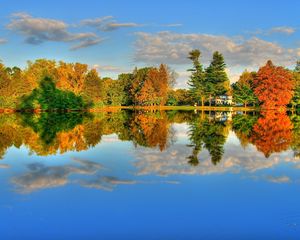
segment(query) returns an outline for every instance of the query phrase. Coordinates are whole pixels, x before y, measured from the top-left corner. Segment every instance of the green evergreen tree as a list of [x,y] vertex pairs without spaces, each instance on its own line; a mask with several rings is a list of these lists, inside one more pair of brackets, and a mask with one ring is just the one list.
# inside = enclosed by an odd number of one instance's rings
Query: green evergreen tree
[[254,93],[253,79],[254,79],[256,74],[257,73],[253,72],[244,71],[237,82],[236,82],[231,85],[233,92],[233,96],[234,102],[239,103],[243,103],[246,108],[248,104],[250,104],[254,105],[258,103],[258,99]]
[[206,81],[205,79],[206,85],[206,92],[209,96],[209,101],[211,106],[211,98],[216,96],[226,94],[229,89],[229,79],[225,70],[226,66],[224,58],[222,54],[217,51],[213,53],[213,57],[211,62],[209,66],[206,70]]
[[294,79],[295,83],[294,93],[293,97],[291,101],[292,107],[295,108],[299,105],[300,105],[300,61],[297,61],[296,64],[296,66],[293,72]]
[[194,100],[198,102],[198,99],[201,98],[201,105],[204,106],[204,102],[206,97],[207,97],[206,93],[205,84],[205,72],[203,71],[203,67],[200,62],[200,60],[201,52],[197,49],[195,49],[190,52],[188,57],[193,63],[193,68],[187,70],[191,72],[190,80],[189,78],[188,84],[190,87],[190,93]]
[[36,109],[49,111],[58,110],[82,110],[87,108],[88,106],[84,101],[81,96],[76,96],[73,92],[67,91],[63,91],[56,88],[55,84],[51,78],[46,76],[41,81],[38,88],[34,89],[31,94],[23,97],[20,105],[17,109],[24,110],[36,110]]

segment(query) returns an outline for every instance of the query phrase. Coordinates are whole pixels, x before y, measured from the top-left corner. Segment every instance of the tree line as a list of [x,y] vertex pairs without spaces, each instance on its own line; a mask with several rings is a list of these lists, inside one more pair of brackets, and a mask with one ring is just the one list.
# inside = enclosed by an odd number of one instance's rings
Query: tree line
[[88,64],[74,63],[66,63],[62,61],[58,63],[52,60],[43,59],[39,59],[34,62],[28,62],[27,67],[23,70],[17,67],[9,68],[0,62],[0,108],[21,109],[79,109],[91,107],[131,105],[154,106],[161,106],[166,104],[168,100],[168,93],[174,84],[175,80],[175,73],[170,70],[167,65],[162,64],[158,67],[135,68],[131,73],[124,73],[119,75],[117,80],[105,77],[102,79],[96,69],[88,69]]
[[270,60],[256,72],[250,72],[246,70],[242,73],[238,81],[230,85],[229,79],[226,72],[226,64],[222,53],[215,51],[209,64],[205,69],[201,62],[201,51],[196,48],[187,54],[192,63],[192,67],[187,70],[191,73],[188,81],[189,89],[174,89],[177,75],[166,64],[161,64],[157,67],[135,68],[132,72],[120,74],[116,80],[106,77],[101,78],[96,69],[89,69],[87,64],[58,62],[53,60],[39,59],[33,62],[29,61],[24,70],[17,67],[7,67],[0,61],[0,109],[81,109],[93,107],[112,106],[135,106],[194,105],[209,106],[216,105],[215,99],[223,95],[232,96],[234,104],[240,104],[246,106],[260,106],[269,109],[288,105],[295,108],[300,105],[300,61],[297,62],[294,71],[280,66],[275,66]]
[[259,68],[257,72],[254,71],[250,72],[246,70],[241,74],[238,81],[230,85],[226,72],[226,66],[223,55],[216,51],[209,66],[205,70],[200,62],[201,52],[197,49],[190,51],[188,58],[193,62],[193,68],[188,70],[191,71],[191,76],[188,83],[190,87],[189,89],[190,95],[195,102],[201,102],[202,107],[206,104],[211,105],[211,100],[221,95],[228,95],[233,97],[233,101],[237,104],[243,104],[246,108],[248,105],[255,106],[260,106],[265,109],[272,109],[289,105],[294,108],[300,105],[300,61],[296,61],[296,66],[294,70],[290,70],[281,66],[275,66],[271,60],[267,61],[266,65]]

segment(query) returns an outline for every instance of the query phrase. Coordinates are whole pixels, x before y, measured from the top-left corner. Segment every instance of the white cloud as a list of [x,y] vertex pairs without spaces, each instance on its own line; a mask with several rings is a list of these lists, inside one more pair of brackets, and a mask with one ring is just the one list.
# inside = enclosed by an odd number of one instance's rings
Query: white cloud
[[187,82],[190,77],[191,73],[187,71],[183,71],[185,70],[181,71],[177,71],[176,73],[178,74],[178,78],[176,79],[176,83],[175,88],[187,88],[188,86]]
[[183,26],[183,24],[177,23],[173,23],[169,24],[164,24],[160,26],[167,27],[179,27]]
[[7,40],[3,38],[0,38],[0,44],[4,44],[7,43]]
[[263,29],[259,29],[255,31],[251,32],[247,32],[254,35],[266,35],[279,34],[290,35],[296,32],[297,29],[293,27],[283,26],[277,26],[279,27],[274,27],[270,29],[264,30]]
[[226,72],[229,78],[231,83],[237,82],[239,79],[240,75],[239,71],[237,74],[237,72],[233,72],[232,69],[226,68]]
[[113,16],[104,16],[104,17],[92,19],[85,19],[80,22],[80,25],[85,26],[95,27],[97,28],[99,27],[108,20],[113,18]]
[[110,65],[102,65],[97,64],[93,65],[93,67],[94,68],[100,71],[104,71],[107,72],[105,71],[112,72],[119,72],[123,71],[122,68]]
[[296,29],[292,27],[285,26],[281,26],[279,27],[275,27],[271,29],[270,29],[269,33],[271,34],[274,33],[278,33],[290,35],[296,32]]
[[102,42],[104,40],[100,38],[96,38],[98,39],[89,39],[82,41],[78,44],[71,47],[70,50],[77,50],[79,49],[88,47],[96,45]]
[[142,26],[136,23],[128,22],[130,23],[126,23],[110,22],[112,23],[107,23],[107,24],[103,26],[102,30],[105,31],[111,31],[116,30],[122,28],[129,28]]
[[282,176],[276,177],[272,176],[268,176],[267,179],[269,181],[275,183],[290,183],[291,181],[291,179],[287,176]]
[[247,39],[239,37],[230,37],[218,35],[200,34],[185,34],[166,31],[152,34],[153,33],[140,32],[136,33],[137,37],[135,45],[135,60],[139,62],[152,63],[162,62],[170,64],[186,64],[190,63],[187,57],[188,52],[195,48],[199,48],[202,53],[202,61],[207,64],[209,62],[214,51],[219,51],[223,53],[227,64],[231,67],[236,66],[241,66],[245,67],[249,66],[256,67],[265,63],[268,59],[272,59],[275,64],[288,65],[294,64],[297,58],[297,53],[300,49],[291,49],[285,48],[276,43],[271,42],[255,37]]
[[53,19],[41,18],[36,18],[26,13],[16,13],[12,15],[10,23],[6,27],[10,30],[14,31],[21,35],[25,37],[25,42],[31,44],[35,45],[43,43],[47,41],[64,42],[79,42],[79,44],[72,47],[73,50],[94,45],[100,43],[101,41],[96,34],[91,32],[81,33],[72,33],[68,31],[68,24],[62,21]]
[[112,31],[123,28],[129,28],[142,26],[142,25],[132,22],[117,22],[114,18],[113,16],[106,16],[104,17],[92,19],[86,19],[82,20],[80,25],[85,26],[95,27],[97,30],[102,31]]
[[10,165],[6,164],[0,164],[0,170],[1,168],[4,169],[10,168]]

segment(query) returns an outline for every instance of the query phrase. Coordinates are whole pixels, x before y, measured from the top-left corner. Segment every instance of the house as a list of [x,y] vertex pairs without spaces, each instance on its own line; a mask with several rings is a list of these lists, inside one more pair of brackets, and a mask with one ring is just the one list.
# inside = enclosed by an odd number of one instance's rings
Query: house
[[219,95],[221,96],[217,96],[215,99],[214,98],[212,102],[216,105],[232,105],[233,103],[232,96],[224,95]]

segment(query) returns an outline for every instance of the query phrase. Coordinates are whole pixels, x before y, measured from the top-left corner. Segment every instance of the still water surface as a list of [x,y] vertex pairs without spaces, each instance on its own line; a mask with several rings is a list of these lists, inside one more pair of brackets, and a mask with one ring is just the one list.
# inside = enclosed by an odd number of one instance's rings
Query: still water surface
[[125,111],[105,112],[93,114],[79,113],[58,114],[54,113],[45,113],[38,115],[0,114],[0,239],[264,239],[299,239],[300,231],[300,116],[275,112],[256,113],[228,112],[209,112],[177,111],[158,112]]

